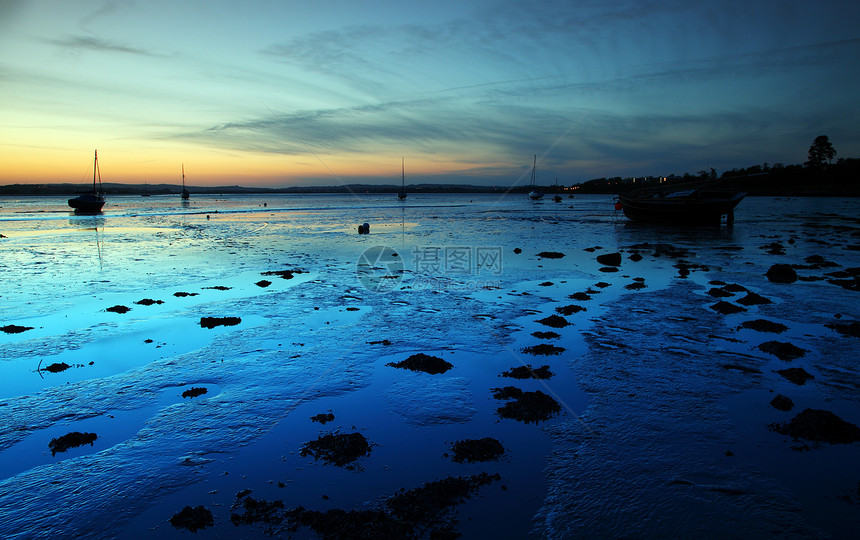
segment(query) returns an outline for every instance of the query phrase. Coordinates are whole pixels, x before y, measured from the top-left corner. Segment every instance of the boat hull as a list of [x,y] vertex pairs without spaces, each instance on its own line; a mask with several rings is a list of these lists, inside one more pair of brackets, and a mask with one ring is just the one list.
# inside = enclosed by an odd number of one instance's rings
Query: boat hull
[[94,195],[84,195],[68,200],[68,204],[77,213],[100,213],[105,202],[104,198]]
[[632,220],[641,222],[680,225],[720,225],[723,216],[728,216],[728,221],[732,220],[734,209],[745,196],[745,193],[731,193],[696,191],[688,195],[678,196],[661,196],[654,194],[647,196],[620,196],[619,200],[622,206],[625,216]]

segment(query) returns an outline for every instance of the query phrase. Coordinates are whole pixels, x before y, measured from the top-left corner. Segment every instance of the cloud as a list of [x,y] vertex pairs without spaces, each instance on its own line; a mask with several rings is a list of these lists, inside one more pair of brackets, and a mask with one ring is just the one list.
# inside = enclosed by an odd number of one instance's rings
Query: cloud
[[90,36],[76,35],[78,36],[68,36],[62,39],[56,39],[46,40],[46,42],[64,49],[77,50],[86,50],[100,52],[111,52],[143,56],[156,57],[160,57],[165,55],[156,53],[140,48],[133,47],[100,39]]

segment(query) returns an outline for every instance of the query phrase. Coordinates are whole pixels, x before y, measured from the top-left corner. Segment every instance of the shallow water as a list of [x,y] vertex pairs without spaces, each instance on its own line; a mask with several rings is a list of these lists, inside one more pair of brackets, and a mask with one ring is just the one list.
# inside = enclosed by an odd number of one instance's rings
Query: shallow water
[[[860,445],[810,444],[808,449],[766,428],[808,407],[827,409],[860,426],[856,338],[839,334],[824,324],[860,320],[855,292],[827,282],[826,272],[860,266],[860,200],[748,198],[737,208],[734,228],[680,229],[637,225],[616,214],[609,195],[536,202],[518,196],[410,194],[405,204],[388,195],[196,196],[185,205],[175,197],[114,197],[99,217],[69,214],[63,198],[0,198],[0,324],[33,328],[0,338],[0,537],[181,537],[167,520],[185,506],[205,505],[215,516],[215,526],[197,532],[200,537],[257,536],[264,527],[230,524],[230,508],[240,490],[252,489],[254,497],[317,510],[373,508],[388,495],[448,476],[498,472],[502,477],[456,508],[457,528],[466,537],[674,536],[759,534],[845,537],[860,524]],[[375,446],[354,471],[299,456],[301,444],[331,431],[360,432]],[[561,415],[535,425],[498,417],[491,389],[504,386],[544,391],[562,405]],[[707,294],[713,280],[742,285],[774,302],[722,316],[709,307],[719,300]],[[500,440],[508,452],[499,462],[458,464],[446,456],[453,441],[488,436]],[[797,271],[806,281],[776,285],[763,276],[772,263],[801,264],[812,254],[840,266]],[[385,366],[419,352],[443,357],[455,367],[442,375],[414,373]],[[96,443],[51,456],[48,441],[70,431],[96,432]],[[502,379],[501,372],[525,364],[549,365],[555,376],[547,381]],[[790,363],[758,350],[760,342],[788,341],[808,351]],[[535,322],[574,303],[586,309],[565,317],[572,325],[557,330]],[[738,327],[743,321],[760,318],[788,326],[779,336]],[[787,366],[804,368],[816,378],[799,387],[773,372]],[[604,272],[595,256],[618,251],[625,255],[619,272]],[[205,329],[198,323],[203,316],[240,316],[241,324]],[[559,356],[532,356],[521,349],[544,342],[566,348]],[[767,404],[779,392],[795,400],[792,412],[779,412]],[[309,417],[330,410],[336,421],[322,426]],[[207,387],[202,397],[181,398],[190,387]],[[292,280],[262,273],[298,269]],[[71,367],[57,374],[43,368],[62,361]],[[557,331],[558,339],[540,340],[532,332]],[[780,256],[763,247],[776,241],[785,249]],[[132,308],[125,314],[104,311],[116,304]],[[539,252],[561,252],[562,259],[539,258]],[[370,222],[370,235],[357,235],[356,227]],[[691,273],[680,276],[678,259],[685,260]]]

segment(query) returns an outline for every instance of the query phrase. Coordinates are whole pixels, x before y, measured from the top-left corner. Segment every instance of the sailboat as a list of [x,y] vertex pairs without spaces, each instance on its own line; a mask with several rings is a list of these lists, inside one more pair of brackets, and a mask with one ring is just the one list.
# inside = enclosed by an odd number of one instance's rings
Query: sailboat
[[407,195],[405,188],[405,160],[406,159],[402,158],[402,184],[401,189],[398,194],[398,199],[402,200],[406,199]]
[[[99,213],[105,203],[105,199],[99,191],[101,187],[100,172],[98,166],[97,150],[95,150],[94,161],[93,188],[93,194],[83,194],[68,201],[69,206],[74,209],[76,213]],[[98,176],[99,189],[96,188],[96,179]]]
[[184,164],[182,164],[182,189],[181,196],[182,200],[187,200],[190,198],[190,194],[186,188],[185,183]]
[[528,195],[530,199],[534,199],[535,200],[543,198],[543,193],[539,190],[537,188],[535,184],[536,178],[536,154],[534,157],[533,169],[532,172],[530,185],[531,189]]

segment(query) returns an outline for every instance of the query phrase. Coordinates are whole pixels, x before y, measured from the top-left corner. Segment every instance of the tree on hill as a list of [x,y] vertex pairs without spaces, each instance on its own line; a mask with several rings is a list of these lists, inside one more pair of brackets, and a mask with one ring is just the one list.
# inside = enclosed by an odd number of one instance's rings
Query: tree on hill
[[810,167],[815,167],[819,168],[824,166],[826,160],[829,164],[836,154],[836,152],[826,135],[822,135],[815,138],[808,152],[808,161],[804,164]]

